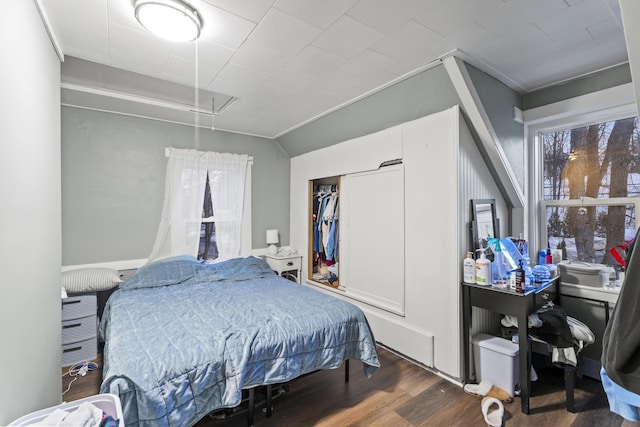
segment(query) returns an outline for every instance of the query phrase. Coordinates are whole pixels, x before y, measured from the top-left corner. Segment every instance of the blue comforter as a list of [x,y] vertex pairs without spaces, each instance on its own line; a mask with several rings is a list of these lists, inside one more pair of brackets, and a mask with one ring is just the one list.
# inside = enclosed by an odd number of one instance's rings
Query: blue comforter
[[367,378],[379,366],[374,339],[364,314],[353,304],[286,280],[274,274],[264,261],[253,257],[236,259],[216,264],[201,265],[192,257],[178,257],[149,264],[141,268],[110,297],[101,322],[101,333],[105,341],[102,393],[114,393],[121,398],[126,426],[191,426],[212,410],[240,405],[242,388],[285,382],[314,370],[337,368],[347,359],[361,359]]

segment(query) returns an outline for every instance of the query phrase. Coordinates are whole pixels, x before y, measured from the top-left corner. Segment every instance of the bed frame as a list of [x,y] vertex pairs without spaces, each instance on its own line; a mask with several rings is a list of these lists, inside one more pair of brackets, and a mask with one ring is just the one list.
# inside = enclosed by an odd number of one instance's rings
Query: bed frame
[[[256,387],[252,387],[248,389],[249,398],[248,403],[247,425],[250,427],[254,425],[255,399],[255,390],[258,386]],[[273,385],[271,384],[266,385],[266,400],[265,404],[266,408],[266,417],[269,418],[272,416],[272,395]],[[349,359],[344,361],[345,375],[345,384],[349,382]]]

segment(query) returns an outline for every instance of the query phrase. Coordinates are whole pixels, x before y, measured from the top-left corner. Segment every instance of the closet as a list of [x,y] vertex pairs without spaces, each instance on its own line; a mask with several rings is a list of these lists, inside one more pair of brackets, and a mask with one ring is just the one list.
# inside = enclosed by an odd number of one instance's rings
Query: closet
[[340,205],[340,177],[332,177],[309,181],[311,198],[309,202],[310,210],[309,230],[308,269],[308,279],[337,289],[340,285],[339,279],[340,239],[339,225]]
[[[292,158],[291,163],[291,245],[308,249],[307,261],[303,267],[302,284],[353,302],[364,311],[378,341],[391,348],[450,377],[461,378],[462,351],[460,295],[461,261],[467,249],[468,203],[471,198],[500,198],[500,194],[460,113],[458,106],[437,113]],[[338,224],[338,280],[330,287],[327,282],[314,279],[313,203],[317,191],[325,184],[336,185],[339,197]]]

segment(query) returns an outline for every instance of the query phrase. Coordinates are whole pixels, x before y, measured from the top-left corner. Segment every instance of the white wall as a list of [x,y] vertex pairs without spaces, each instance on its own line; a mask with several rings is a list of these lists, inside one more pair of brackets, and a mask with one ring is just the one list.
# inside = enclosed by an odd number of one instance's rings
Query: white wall
[[2,296],[0,300],[0,335],[2,342],[0,353],[0,425],[6,425],[9,421],[34,410],[61,403],[60,299],[61,237],[60,182],[60,127],[59,62],[34,2],[22,0],[4,3],[5,9],[0,16],[0,41],[3,50],[0,68],[0,196],[2,204],[0,211],[0,259],[2,263]]

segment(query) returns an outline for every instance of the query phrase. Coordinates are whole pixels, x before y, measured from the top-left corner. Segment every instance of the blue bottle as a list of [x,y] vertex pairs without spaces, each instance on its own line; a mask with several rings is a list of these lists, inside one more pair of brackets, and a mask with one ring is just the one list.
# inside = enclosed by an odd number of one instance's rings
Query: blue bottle
[[501,249],[500,240],[496,238],[490,238],[489,241],[490,246],[496,245],[493,247],[494,255],[494,260],[492,264],[492,276],[494,287],[505,288],[508,286],[508,280],[507,271],[505,263],[504,255]]

